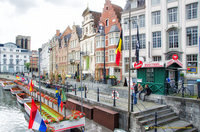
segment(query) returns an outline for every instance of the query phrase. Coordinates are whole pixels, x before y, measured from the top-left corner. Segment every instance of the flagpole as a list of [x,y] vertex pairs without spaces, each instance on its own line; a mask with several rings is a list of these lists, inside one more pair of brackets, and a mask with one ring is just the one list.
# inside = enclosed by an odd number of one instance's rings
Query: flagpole
[[40,98],[40,114],[42,109],[41,108],[41,89],[40,76],[40,52],[43,50],[40,48],[38,49],[39,53],[39,86]]
[[129,81],[128,96],[128,130],[129,132],[130,124],[130,118],[131,114],[130,109],[130,92],[131,86],[130,81],[131,83],[130,79],[131,81],[131,60],[132,62],[131,53],[131,46],[132,48],[131,43],[132,45],[131,40],[131,8],[130,6],[129,17]]

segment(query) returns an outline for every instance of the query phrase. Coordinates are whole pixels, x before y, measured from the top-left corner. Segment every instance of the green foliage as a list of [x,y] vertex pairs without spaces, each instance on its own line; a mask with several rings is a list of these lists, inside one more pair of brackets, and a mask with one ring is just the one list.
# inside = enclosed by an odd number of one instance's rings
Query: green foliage
[[180,76],[183,77],[184,77],[184,73],[180,73]]
[[27,67],[27,71],[30,67],[30,62],[26,63],[25,64],[26,69]]
[[61,74],[58,74],[58,77],[61,77]]

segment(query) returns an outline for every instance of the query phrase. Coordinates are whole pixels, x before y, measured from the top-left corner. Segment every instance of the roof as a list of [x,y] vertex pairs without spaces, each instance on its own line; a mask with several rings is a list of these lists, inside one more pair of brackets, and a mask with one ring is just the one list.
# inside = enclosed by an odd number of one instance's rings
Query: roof
[[120,6],[113,4],[112,5],[113,7],[118,19],[119,19],[120,22],[121,19],[121,13],[123,10]]
[[112,27],[110,29],[109,33],[114,32],[120,32],[120,31],[117,25],[115,24],[116,25],[112,25]]
[[82,28],[79,28],[81,27],[77,25],[76,28],[77,34],[79,38],[79,40],[82,36]]
[[64,36],[65,41],[66,40],[69,41],[71,37],[71,33]]

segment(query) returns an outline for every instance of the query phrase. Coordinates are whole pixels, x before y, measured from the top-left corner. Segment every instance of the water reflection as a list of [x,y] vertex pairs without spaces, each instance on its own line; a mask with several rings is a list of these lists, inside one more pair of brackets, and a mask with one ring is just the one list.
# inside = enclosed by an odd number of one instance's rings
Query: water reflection
[[28,130],[28,122],[25,120],[24,115],[25,112],[23,107],[17,104],[17,102],[16,97],[11,95],[10,91],[6,91],[1,88],[0,89],[0,122],[1,126],[0,128],[0,132],[30,132],[33,130]]

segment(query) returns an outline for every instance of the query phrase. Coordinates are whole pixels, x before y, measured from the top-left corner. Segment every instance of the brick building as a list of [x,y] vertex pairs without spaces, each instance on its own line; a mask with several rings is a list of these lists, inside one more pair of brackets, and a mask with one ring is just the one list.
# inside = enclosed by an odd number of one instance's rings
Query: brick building
[[119,66],[116,65],[115,60],[116,56],[115,51],[118,44],[119,39],[120,35],[121,27],[120,23],[121,17],[122,8],[116,5],[112,4],[110,0],[105,0],[103,11],[100,18],[100,23],[98,24],[103,24],[104,26],[105,32],[105,36],[99,33],[96,35],[95,40],[96,41],[95,48],[96,61],[95,66],[95,76],[96,80],[103,79],[104,59],[104,42],[105,44],[105,61],[106,75],[114,75],[116,76],[118,80],[122,80],[122,65],[121,60]]
[[75,25],[72,26],[72,31],[70,40],[68,48],[68,74],[73,74],[74,76],[77,71],[77,75],[79,73],[79,69],[80,57],[80,39],[82,36],[82,29],[79,27],[81,26]]
[[65,74],[68,70],[68,53],[69,41],[71,37],[71,33],[72,31],[70,27],[68,26],[62,34],[58,33],[56,34],[60,34],[60,36],[56,35],[58,36],[56,42],[55,49],[56,51],[55,50],[56,55],[55,53],[56,56],[55,58],[56,60],[56,69],[55,69],[60,75],[64,69]]
[[30,57],[30,71],[33,72],[31,71],[35,72],[38,72],[38,51],[36,50],[32,50],[32,53]]

